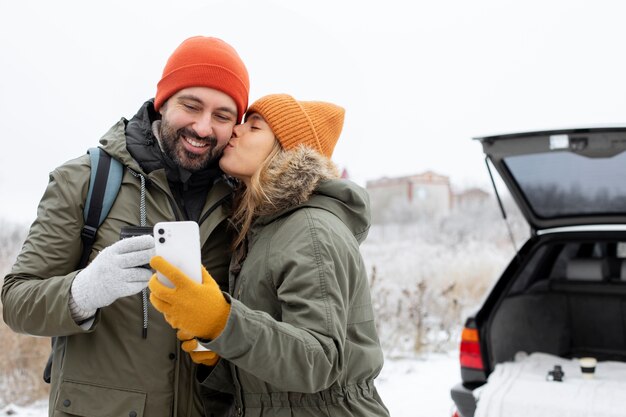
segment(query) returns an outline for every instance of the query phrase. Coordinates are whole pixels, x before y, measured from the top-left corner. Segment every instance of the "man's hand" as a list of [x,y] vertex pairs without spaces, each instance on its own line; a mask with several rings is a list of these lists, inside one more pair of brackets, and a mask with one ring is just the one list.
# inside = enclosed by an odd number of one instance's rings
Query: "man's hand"
[[214,339],[219,336],[226,324],[230,310],[230,305],[222,293],[218,285],[208,272],[202,266],[202,285],[187,277],[184,273],[160,256],[154,256],[150,262],[151,267],[166,277],[175,285],[172,289],[160,283],[155,273],[149,283],[149,287],[151,291],[150,300],[154,307],[164,315],[165,319],[173,328],[182,330],[187,333],[203,339]]
[[193,362],[209,366],[213,366],[219,361],[219,356],[216,352],[209,350],[194,351],[198,346],[198,341],[191,335],[180,329],[177,333],[177,338],[182,342],[181,346],[183,350],[189,354]]
[[149,235],[142,235],[121,240],[106,248],[84,269],[76,275],[71,287],[71,294],[77,306],[85,311],[94,312],[99,308],[109,305],[119,298],[135,294],[145,288],[152,274],[151,270],[140,266],[147,265],[154,253],[154,238]]

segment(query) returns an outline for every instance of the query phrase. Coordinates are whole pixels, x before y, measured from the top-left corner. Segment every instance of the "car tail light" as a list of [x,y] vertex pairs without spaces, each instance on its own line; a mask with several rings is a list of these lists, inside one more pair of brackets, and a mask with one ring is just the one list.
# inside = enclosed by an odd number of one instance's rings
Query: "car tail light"
[[463,329],[461,337],[460,354],[460,363],[462,367],[478,369],[484,369],[480,347],[478,330],[474,328],[466,328]]

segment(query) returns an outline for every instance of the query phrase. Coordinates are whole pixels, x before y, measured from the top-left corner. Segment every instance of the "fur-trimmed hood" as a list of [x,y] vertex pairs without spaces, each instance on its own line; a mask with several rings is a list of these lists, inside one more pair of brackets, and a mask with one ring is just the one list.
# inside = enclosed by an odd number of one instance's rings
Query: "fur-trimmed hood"
[[339,178],[338,170],[332,161],[307,147],[301,146],[295,149],[284,152],[277,157],[268,168],[262,180],[266,185],[264,189],[269,201],[257,209],[260,217],[256,221],[256,225],[264,225],[297,209],[305,207],[313,207],[326,210],[334,214],[341,219],[357,238],[360,242],[365,239],[370,226],[370,211],[369,196],[363,188],[348,180],[343,180]]

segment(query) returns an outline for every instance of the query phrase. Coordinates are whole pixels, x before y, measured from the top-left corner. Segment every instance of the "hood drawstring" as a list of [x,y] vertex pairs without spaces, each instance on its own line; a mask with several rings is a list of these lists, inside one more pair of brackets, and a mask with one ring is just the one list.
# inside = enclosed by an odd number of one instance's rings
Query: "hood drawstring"
[[[140,207],[140,226],[146,226],[147,222],[146,203],[146,196],[145,177],[141,174],[130,170],[131,173],[136,177],[140,178],[141,183],[140,202],[139,209]],[[144,339],[147,338],[148,323],[148,297],[147,288],[142,289],[142,303],[143,321],[142,336]]]

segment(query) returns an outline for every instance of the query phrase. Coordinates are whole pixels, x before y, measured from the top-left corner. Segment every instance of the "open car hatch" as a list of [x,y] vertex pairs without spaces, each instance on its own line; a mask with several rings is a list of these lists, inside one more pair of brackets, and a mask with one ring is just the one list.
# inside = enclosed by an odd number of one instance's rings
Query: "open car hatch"
[[486,155],[498,172],[534,231],[566,226],[608,224],[626,224],[626,145],[626,126],[552,130],[479,137],[475,138],[481,142]]

